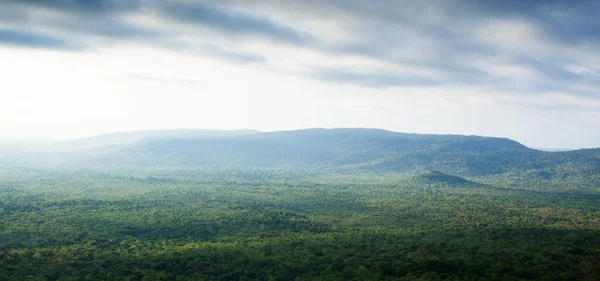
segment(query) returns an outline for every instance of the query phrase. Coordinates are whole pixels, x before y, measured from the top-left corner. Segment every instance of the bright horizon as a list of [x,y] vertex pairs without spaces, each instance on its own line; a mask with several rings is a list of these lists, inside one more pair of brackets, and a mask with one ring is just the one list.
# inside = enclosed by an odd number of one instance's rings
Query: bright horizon
[[176,1],[168,3],[145,1],[74,2],[55,0],[42,2],[9,0],[0,3],[0,138],[33,139],[73,139],[115,132],[161,129],[250,129],[272,131],[317,128],[363,127],[410,133],[479,135],[509,138],[535,148],[600,148],[600,34],[581,27],[598,25],[592,1],[582,1],[566,10],[558,0],[526,5],[514,1],[493,5],[478,1],[460,1],[395,4],[393,14],[389,3],[366,5],[362,1],[333,2],[308,1],[301,5],[294,1],[228,1],[217,3],[210,1]]

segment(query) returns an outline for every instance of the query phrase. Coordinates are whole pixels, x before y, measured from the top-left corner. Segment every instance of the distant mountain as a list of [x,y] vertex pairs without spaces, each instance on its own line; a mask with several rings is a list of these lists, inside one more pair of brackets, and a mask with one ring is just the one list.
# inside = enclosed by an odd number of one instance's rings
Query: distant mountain
[[110,146],[126,145],[144,140],[159,139],[192,139],[215,138],[223,138],[240,136],[253,134],[259,132],[252,130],[232,130],[228,131],[222,130],[209,130],[187,129],[179,130],[151,130],[124,132],[111,133],[70,141],[63,142],[54,144],[54,148],[74,150],[82,150]]
[[182,167],[230,169],[280,168],[289,169],[329,169],[351,171],[368,171],[386,173],[405,173],[418,174],[434,170],[461,177],[482,177],[502,175],[502,180],[560,181],[564,180],[600,184],[600,149],[586,149],[571,151],[551,152],[532,149],[510,139],[490,137],[455,135],[435,135],[400,133],[376,129],[360,129],[314,129],[273,132],[260,132],[248,130],[227,131],[205,130],[171,130],[145,131],[109,134],[73,141],[52,143],[50,153],[31,149],[18,150],[7,146],[7,152],[0,151],[0,166],[29,166],[34,165],[48,167],[64,165],[75,168],[84,168],[88,165],[107,165],[111,167],[128,166]]
[[375,167],[383,169],[400,167],[394,161],[411,159],[417,162],[425,152],[434,156],[448,151],[477,153],[493,151],[521,151],[526,152],[531,150],[518,143],[507,139],[451,135],[425,135],[396,133],[384,130],[366,129],[311,129],[305,130],[250,134],[236,137],[201,139],[177,138],[149,140],[139,145],[125,148],[112,155],[116,159],[128,159],[137,164],[202,165],[276,166],[280,165],[339,166],[358,165]]
[[564,152],[547,152],[531,149],[515,141],[506,138],[454,135],[430,135],[399,133],[375,129],[310,129],[304,130],[261,133],[243,133],[237,136],[217,136],[210,138],[183,138],[179,137],[154,139],[149,139],[116,149],[92,159],[99,163],[168,166],[176,165],[226,167],[299,167],[360,169],[393,172],[423,172],[431,170],[443,170],[462,176],[480,176],[500,174],[520,174],[542,179],[565,178],[573,176],[598,177],[600,170],[600,150],[596,149]]

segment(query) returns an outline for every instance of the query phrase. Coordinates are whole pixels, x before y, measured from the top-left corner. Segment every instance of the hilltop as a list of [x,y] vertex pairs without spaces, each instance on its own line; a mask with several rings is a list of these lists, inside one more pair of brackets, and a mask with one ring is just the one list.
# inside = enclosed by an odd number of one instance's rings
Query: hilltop
[[436,170],[418,174],[412,177],[412,180],[419,184],[429,186],[435,185],[433,186],[456,187],[483,187],[487,186],[487,185],[466,179],[462,177],[452,175],[438,171],[434,171]]
[[556,179],[582,176],[596,178],[600,171],[600,149],[591,149],[561,152],[547,152],[529,148],[516,141],[504,138],[456,135],[440,135],[400,133],[377,129],[358,129],[313,129],[272,132],[258,132],[235,134],[215,134],[211,137],[187,137],[171,136],[147,138],[126,145],[116,146],[109,151],[100,150],[89,158],[90,162],[118,165],[169,166],[203,166],[233,168],[260,168],[287,167],[353,169],[402,173],[419,173],[432,170],[447,171],[454,175],[463,176],[479,176],[509,174],[528,175],[545,179]]

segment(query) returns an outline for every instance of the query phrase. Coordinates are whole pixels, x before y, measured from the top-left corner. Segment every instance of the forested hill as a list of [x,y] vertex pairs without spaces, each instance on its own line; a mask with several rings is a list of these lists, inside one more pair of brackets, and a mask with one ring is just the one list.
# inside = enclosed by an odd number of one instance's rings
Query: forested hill
[[102,163],[162,166],[182,165],[191,166],[244,167],[323,167],[350,168],[380,171],[407,172],[420,172],[430,170],[439,170],[458,175],[474,176],[513,173],[546,179],[576,176],[596,176],[600,170],[600,150],[594,149],[565,152],[547,152],[531,149],[515,141],[505,138],[453,135],[430,135],[399,133],[375,129],[309,129],[304,130],[231,135],[208,138],[158,138],[148,139],[94,156],[93,161]]

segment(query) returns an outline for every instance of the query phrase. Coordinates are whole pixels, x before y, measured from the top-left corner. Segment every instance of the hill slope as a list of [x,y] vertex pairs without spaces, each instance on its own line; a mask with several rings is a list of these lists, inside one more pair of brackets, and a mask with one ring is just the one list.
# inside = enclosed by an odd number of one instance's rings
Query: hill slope
[[399,133],[374,129],[311,129],[305,130],[248,134],[237,136],[196,139],[188,138],[170,138],[152,139],[137,143],[97,157],[93,160],[113,164],[157,165],[161,166],[172,165],[235,167],[335,167],[396,172],[422,172],[430,170],[444,170],[456,175],[467,176],[476,176],[512,173],[539,176],[547,179],[577,175],[595,176],[600,170],[600,150],[596,149],[565,152],[544,152],[528,148],[517,142],[505,138],[453,135],[426,135]]
[[432,185],[442,186],[449,187],[485,187],[486,185],[479,183],[460,177],[448,174],[438,171],[429,171],[415,176],[411,179],[419,184],[431,186]]

